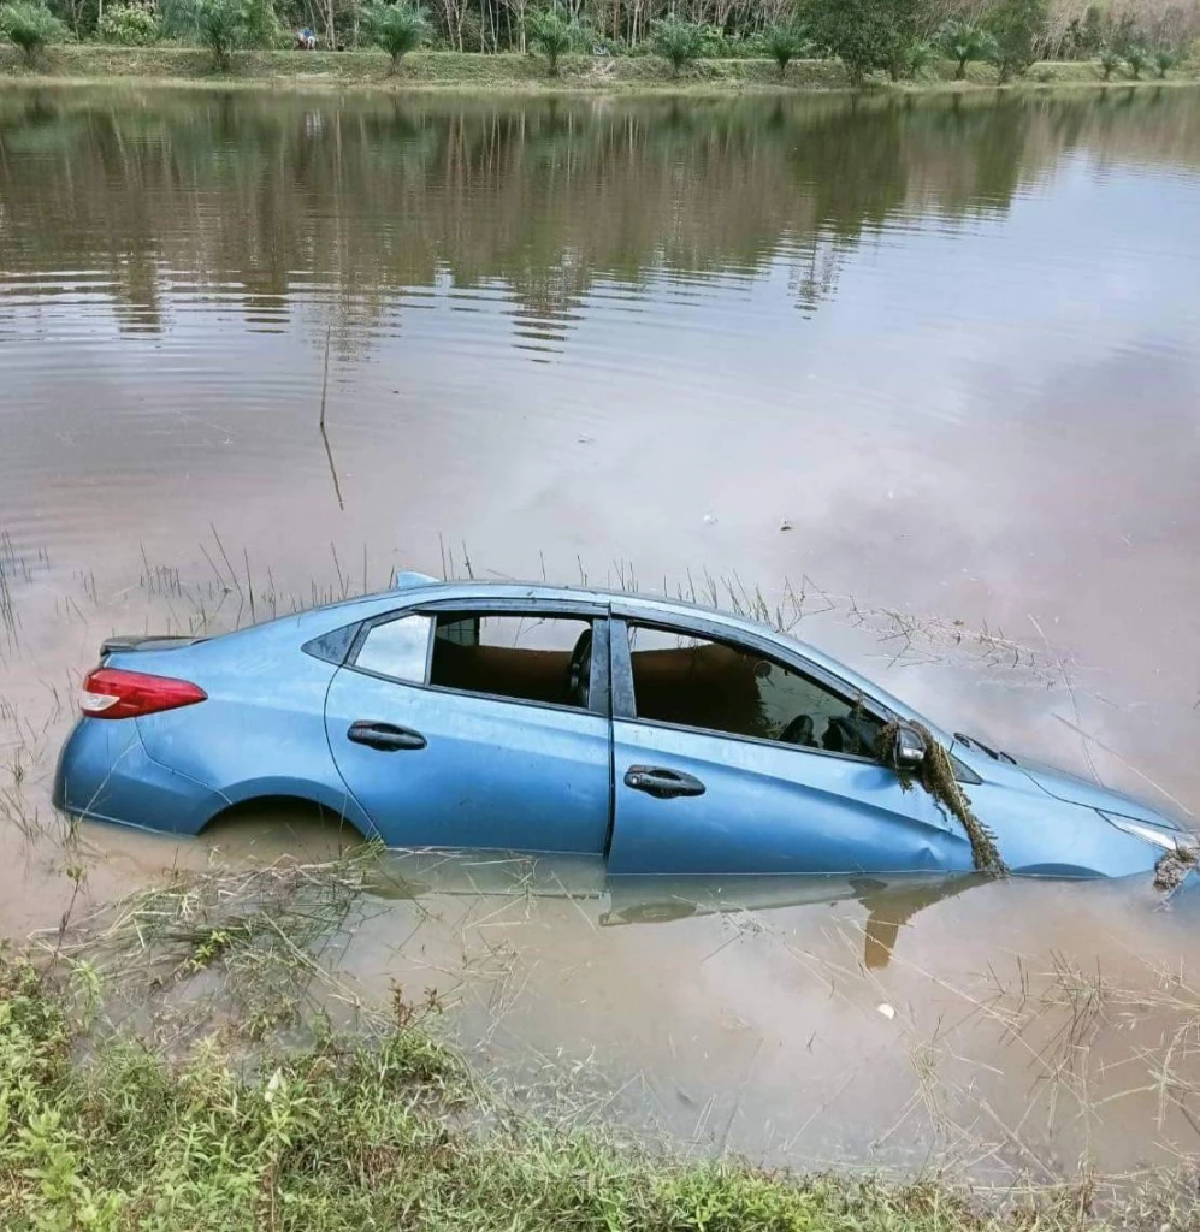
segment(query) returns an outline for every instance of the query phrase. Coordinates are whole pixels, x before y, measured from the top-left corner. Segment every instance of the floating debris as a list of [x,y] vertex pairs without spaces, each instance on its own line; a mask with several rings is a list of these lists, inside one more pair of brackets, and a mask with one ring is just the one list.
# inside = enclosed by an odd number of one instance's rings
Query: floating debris
[[1173,892],[1180,886],[1190,873],[1200,862],[1200,854],[1195,847],[1179,846],[1163,855],[1155,866],[1154,887],[1160,891]]
[[903,725],[916,730],[924,740],[926,752],[918,770],[904,765],[893,756],[901,727],[901,723],[893,722],[885,727],[879,737],[879,754],[886,764],[895,765],[902,787],[908,791],[916,782],[961,823],[970,840],[976,871],[987,875],[999,877],[1008,875],[1009,870],[1000,855],[994,834],[974,814],[968,798],[958,782],[949,753],[924,725],[912,721]]

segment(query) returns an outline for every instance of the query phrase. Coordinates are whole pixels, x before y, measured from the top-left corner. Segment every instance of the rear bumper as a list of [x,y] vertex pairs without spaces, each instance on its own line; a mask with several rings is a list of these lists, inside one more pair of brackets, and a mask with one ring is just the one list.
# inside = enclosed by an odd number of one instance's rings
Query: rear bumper
[[77,724],[60,753],[53,789],[54,808],[75,816],[156,831],[195,834],[226,803],[221,795],[151,759],[145,751],[134,720],[103,720],[83,717]]

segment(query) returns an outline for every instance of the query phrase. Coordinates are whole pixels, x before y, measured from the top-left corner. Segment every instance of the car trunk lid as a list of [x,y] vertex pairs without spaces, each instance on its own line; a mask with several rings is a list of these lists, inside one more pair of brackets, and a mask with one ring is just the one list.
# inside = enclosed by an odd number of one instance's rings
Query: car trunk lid
[[207,641],[204,637],[149,634],[151,635],[115,635],[104,640],[100,649],[101,663],[106,662],[111,655],[177,649]]

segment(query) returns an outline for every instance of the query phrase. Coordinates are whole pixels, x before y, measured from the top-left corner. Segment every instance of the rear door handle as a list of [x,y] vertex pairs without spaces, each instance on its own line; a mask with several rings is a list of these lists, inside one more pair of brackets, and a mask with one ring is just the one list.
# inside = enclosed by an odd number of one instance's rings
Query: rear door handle
[[624,775],[624,783],[629,787],[660,799],[703,795],[706,789],[702,781],[692,775],[663,767],[632,765]]
[[350,741],[381,751],[423,750],[427,744],[425,737],[415,730],[382,722],[370,721],[357,721],[350,725],[347,735]]

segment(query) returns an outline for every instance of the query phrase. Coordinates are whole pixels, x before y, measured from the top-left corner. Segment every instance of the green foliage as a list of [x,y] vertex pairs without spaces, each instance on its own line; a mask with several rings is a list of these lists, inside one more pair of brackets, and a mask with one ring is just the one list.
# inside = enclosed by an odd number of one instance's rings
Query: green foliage
[[219,71],[230,68],[233,51],[244,43],[247,37],[247,24],[244,0],[198,0],[195,11],[198,35],[202,43],[212,54],[214,65]]
[[984,25],[996,41],[996,60],[1002,82],[1023,74],[1035,60],[1037,41],[1045,31],[1048,12],[1047,0],[995,0],[985,14]]
[[572,22],[556,9],[544,12],[535,14],[529,19],[528,26],[532,42],[546,56],[549,74],[557,77],[559,58],[572,48],[575,38]]
[[1070,22],[1061,50],[1062,54],[1075,59],[1088,59],[1098,54],[1104,45],[1104,15],[1098,5],[1092,4],[1087,9],[1083,19],[1073,18]]
[[127,46],[147,46],[157,41],[160,35],[160,28],[157,18],[151,9],[140,4],[107,7],[97,29],[102,41]]
[[371,41],[388,53],[394,70],[404,55],[417,49],[427,36],[427,22],[423,9],[397,0],[397,3],[376,3],[364,10],[364,22]]
[[896,80],[905,72],[910,48],[917,42],[922,0],[801,0],[803,17],[817,44],[842,60],[852,85],[861,86],[868,72],[883,68]]
[[275,13],[272,0],[243,0],[243,46],[253,48],[266,48],[276,46],[281,42],[281,28]]
[[157,0],[156,9],[159,25],[164,36],[172,38],[195,38],[198,30],[197,0]]
[[1110,40],[1113,46],[1123,58],[1134,47],[1140,45],[1142,36],[1138,24],[1138,15],[1131,11],[1126,11],[1113,23],[1110,18],[1109,23],[1111,31]]
[[810,47],[810,43],[803,28],[797,22],[774,24],[766,32],[765,39],[766,47],[770,56],[778,65],[781,77],[785,75],[789,62],[806,54]]
[[654,45],[656,52],[670,63],[673,75],[677,76],[685,65],[698,57],[701,51],[702,37],[700,28],[695,24],[672,15],[656,24],[654,31]]
[[1122,62],[1122,57],[1112,46],[1106,46],[1101,52],[1099,59],[1104,81],[1110,80],[1113,74],[1120,66]]
[[1158,77],[1161,79],[1165,79],[1169,71],[1176,64],[1176,57],[1173,52],[1163,49],[1155,53],[1154,62]]
[[919,76],[939,59],[938,49],[932,44],[924,41],[912,43],[907,49],[904,59],[904,76],[915,78]]
[[995,38],[990,32],[977,24],[967,21],[950,21],[943,26],[937,36],[938,48],[946,58],[954,61],[956,65],[955,80],[965,79],[967,64],[973,61],[990,61],[997,58],[998,50]]
[[737,55],[740,48],[727,37],[723,28],[712,23],[701,23],[696,26],[698,41],[698,48],[696,58],[708,58],[715,59],[728,58]]
[[1145,49],[1139,46],[1130,46],[1125,55],[1125,59],[1129,66],[1134,80],[1139,80],[1150,62],[1149,54]]
[[0,31],[22,51],[27,64],[31,67],[35,65],[40,54],[47,45],[64,37],[67,29],[43,4],[32,2],[19,2],[0,6]]

